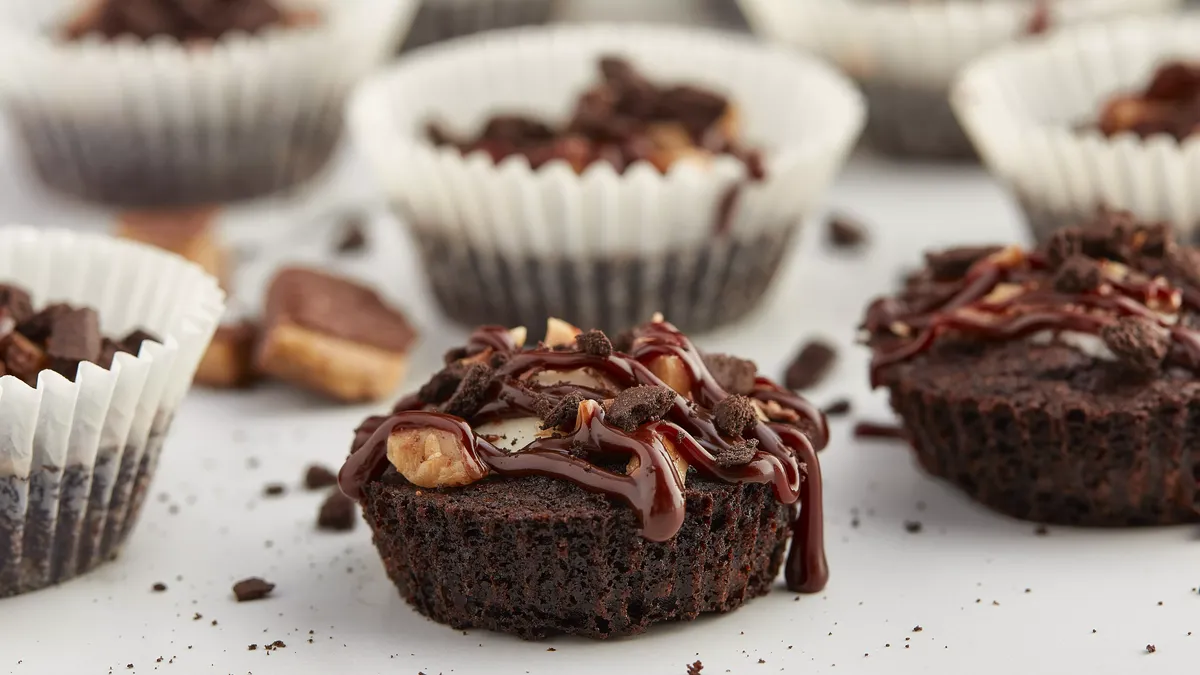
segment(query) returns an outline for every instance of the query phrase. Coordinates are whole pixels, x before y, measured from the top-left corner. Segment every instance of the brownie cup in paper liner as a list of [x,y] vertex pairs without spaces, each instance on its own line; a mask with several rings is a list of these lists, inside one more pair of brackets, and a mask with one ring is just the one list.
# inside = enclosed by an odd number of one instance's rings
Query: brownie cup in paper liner
[[411,30],[403,45],[406,50],[453,38],[490,30],[548,23],[556,8],[569,0],[422,0]]
[[869,104],[867,140],[878,149],[893,155],[952,159],[974,157],[974,150],[955,118],[948,100],[948,91],[956,73],[971,60],[1002,45],[1064,26],[1123,14],[1158,13],[1180,6],[1180,0],[739,0],[753,28],[762,35],[826,56],[861,84]]
[[726,355],[701,353],[674,326],[658,317],[619,339],[550,319],[544,342],[529,345],[527,328],[480,327],[464,346],[447,354],[445,367],[415,394],[399,401],[390,415],[368,418],[357,431],[353,452],[340,474],[341,489],[361,503],[386,570],[404,598],[421,613],[457,629],[486,628],[534,639],[562,633],[600,639],[640,633],[659,622],[692,620],[705,613],[730,612],[771,589],[782,566],[790,592],[820,593],[828,578],[823,539],[821,474],[817,454],[829,441],[825,417],[811,404],[760,376],[754,363]]
[[386,58],[407,28],[416,9],[416,0],[249,0],[237,4],[215,0],[182,3],[172,0],[0,0],[0,96],[8,109],[27,159],[44,184],[77,198],[125,207],[171,207],[258,198],[311,179],[326,165],[342,134],[344,100],[355,81]]
[[32,591],[70,579],[118,555],[141,510],[168,429],[222,313],[225,298],[214,279],[192,263],[151,248],[97,236],[11,227],[0,230],[0,358],[5,374],[0,380],[0,525],[0,597]]
[[1200,193],[1194,187],[1200,180],[1200,144],[1193,135],[1200,125],[1200,113],[1194,102],[1200,98],[1200,45],[1194,38],[1200,31],[1200,17],[1133,18],[1074,29],[985,57],[965,70],[952,95],[955,107],[990,170],[1014,192],[1025,211],[1035,239],[1045,241],[1056,228],[1086,221],[1100,208],[1127,210],[1143,219],[1170,221],[1184,238],[1195,242],[1200,231]]
[[924,470],[954,484],[983,504],[1014,517],[1041,522],[1095,526],[1160,525],[1200,521],[1200,252],[1178,243],[1168,225],[1140,223],[1127,214],[1108,213],[1082,227],[1061,229],[1036,251],[1010,247],[972,247],[927,253],[925,266],[897,295],[877,300],[868,310],[863,332],[873,352],[872,384],[886,388]]
[[860,96],[849,81],[816,60],[720,33],[670,28],[604,25],[518,29],[469,37],[429,48],[364,83],[351,101],[352,134],[415,238],[426,274],[444,311],[461,323],[542,326],[548,315],[611,331],[623,330],[661,310],[684,330],[702,330],[733,321],[756,307],[776,275],[804,218],[815,210],[858,135],[864,114]]

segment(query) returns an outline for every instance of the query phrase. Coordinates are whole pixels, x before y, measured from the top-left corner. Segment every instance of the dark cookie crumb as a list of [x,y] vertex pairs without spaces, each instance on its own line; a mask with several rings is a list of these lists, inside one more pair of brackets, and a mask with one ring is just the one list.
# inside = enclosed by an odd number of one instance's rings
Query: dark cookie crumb
[[822,410],[827,417],[835,417],[847,415],[852,412],[852,404],[848,399],[842,398],[834,401]]
[[927,265],[936,281],[951,281],[961,279],[976,262],[1001,250],[999,246],[964,246],[937,252],[932,252],[925,255]]
[[827,240],[836,248],[856,248],[867,242],[867,229],[859,222],[842,213],[834,213],[827,222]]
[[759,421],[756,407],[748,397],[736,394],[727,397],[718,403],[713,409],[713,416],[716,427],[724,436],[740,437],[746,429],[755,425]]
[[705,365],[720,387],[731,394],[749,394],[754,390],[758,369],[754,362],[725,354],[704,354],[703,359]]
[[253,643],[248,645],[248,651],[255,651],[258,649],[258,645]]
[[486,397],[486,393],[493,380],[493,369],[485,364],[476,363],[467,368],[453,395],[443,406],[442,411],[446,414],[463,418],[468,418],[478,411]]
[[719,449],[714,455],[717,465],[724,468],[745,465],[753,459],[757,451],[758,439],[748,439],[732,443],[726,448]]
[[359,215],[351,215],[342,223],[342,231],[336,247],[337,252],[341,254],[348,254],[361,252],[368,246],[365,231],[365,224]]
[[538,412],[543,421],[541,429],[551,429],[555,428],[570,429],[574,427],[577,419],[579,405],[586,399],[581,393],[574,391],[563,397],[556,402],[548,398],[542,398],[538,403]]
[[308,467],[305,474],[304,485],[307,490],[317,490],[332,486],[337,484],[337,474],[331,470],[324,466],[315,464]]
[[242,602],[258,600],[263,598],[270,594],[275,587],[275,585],[257,577],[251,577],[238,582],[233,587],[234,594],[238,602]]
[[904,525],[905,529],[908,533],[920,533],[923,529],[923,524],[919,521],[906,521]]
[[283,495],[286,491],[286,486],[278,483],[265,485],[263,492],[264,496],[272,497]]
[[1058,268],[1053,279],[1053,286],[1056,291],[1067,294],[1083,294],[1094,290],[1100,286],[1102,279],[1100,267],[1093,259],[1080,255],[1074,255],[1063,262]]
[[446,402],[453,396],[462,380],[466,370],[463,365],[453,361],[437,373],[424,385],[419,390],[417,396],[422,403],[431,404],[440,404]]
[[1152,644],[1147,644],[1145,648],[1145,650],[1148,654],[1152,654],[1156,652],[1157,650],[1156,646]]
[[330,531],[349,531],[353,529],[357,520],[356,515],[356,503],[338,490],[334,490],[326,499],[320,507],[317,522],[318,529]]
[[818,340],[808,342],[804,345],[788,367],[785,376],[785,386],[796,391],[808,389],[817,385],[828,375],[837,359],[837,351],[833,346]]
[[592,329],[576,336],[576,341],[581,351],[587,354],[603,358],[609,357],[613,352],[613,345],[605,333],[599,330]]
[[155,592],[164,592],[168,590],[167,584],[160,582],[156,582],[158,583],[153,584],[152,589]]
[[687,666],[687,671],[686,675],[700,675],[704,667],[701,661],[698,660]]
[[916,625],[912,630],[912,632],[916,633],[921,632],[924,630],[922,626],[918,625]]
[[1117,320],[1116,324],[1106,326],[1100,330],[1100,338],[1131,374],[1141,377],[1151,377],[1159,372],[1170,347],[1170,338],[1164,330],[1151,320],[1140,317],[1124,317]]
[[628,433],[632,433],[640,426],[661,419],[672,406],[676,398],[675,392],[665,387],[655,386],[639,386],[623,390],[609,406],[606,419],[609,424]]

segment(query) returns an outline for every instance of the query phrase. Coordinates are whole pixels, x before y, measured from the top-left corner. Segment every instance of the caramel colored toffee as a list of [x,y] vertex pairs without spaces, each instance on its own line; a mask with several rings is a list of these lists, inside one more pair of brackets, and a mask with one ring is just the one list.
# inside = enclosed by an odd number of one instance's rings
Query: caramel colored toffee
[[1016,248],[962,248],[928,256],[928,268],[911,280],[901,296],[877,300],[868,311],[865,327],[875,352],[871,367],[872,384],[879,386],[888,367],[920,357],[942,343],[1016,341],[1047,333],[1052,339],[1070,333],[1094,336],[1133,374],[1152,375],[1169,366],[1195,371],[1200,367],[1200,335],[1192,322],[1200,307],[1196,252],[1174,244],[1172,231],[1161,225],[1139,225],[1123,214],[1103,214],[1097,224],[1059,231],[1043,249],[1029,252]]
[[[828,576],[823,543],[821,477],[816,453],[829,441],[824,417],[813,405],[757,375],[753,364],[727,356],[703,355],[669,323],[657,320],[634,330],[619,350],[599,331],[584,332],[553,320],[545,344],[522,350],[524,331],[484,326],[472,335],[466,347],[447,355],[448,366],[417,394],[398,403],[391,417],[372,417],[359,429],[354,452],[339,475],[343,491],[361,501],[365,484],[380,477],[391,464],[420,486],[429,476],[399,465],[393,452],[399,438],[416,434],[452,439],[461,453],[452,470],[443,465],[431,487],[456,487],[492,476],[541,476],[564,480],[627,503],[636,513],[643,537],[653,541],[670,540],[679,530],[685,518],[684,485],[689,466],[708,478],[734,483],[769,483],[780,502],[801,504],[785,573],[790,590],[815,593],[825,586]],[[509,447],[503,435],[486,433],[485,426],[531,417],[542,420],[541,431],[523,447]]]

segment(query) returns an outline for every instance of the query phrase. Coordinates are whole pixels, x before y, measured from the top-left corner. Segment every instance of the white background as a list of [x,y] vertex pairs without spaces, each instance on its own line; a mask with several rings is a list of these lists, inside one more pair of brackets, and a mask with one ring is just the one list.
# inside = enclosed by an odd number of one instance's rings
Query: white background
[[[1057,528],[1040,537],[1033,526],[989,513],[919,471],[901,444],[852,440],[848,432],[853,419],[889,420],[884,395],[867,390],[865,351],[852,346],[854,330],[867,299],[892,287],[901,269],[916,264],[923,247],[946,243],[1020,240],[1024,235],[1011,200],[977,167],[899,165],[859,155],[839,181],[827,202],[870,225],[873,242],[860,256],[830,251],[818,221],[809,227],[792,263],[764,307],[739,325],[699,338],[701,347],[753,357],[765,372],[778,375],[799,342],[820,335],[842,345],[837,373],[811,397],[820,404],[847,395],[856,405],[851,419],[834,420],[831,446],[823,455],[831,583],[824,593],[798,597],[782,588],[726,616],[658,628],[641,637],[602,643],[563,638],[537,644],[475,630],[465,634],[423,619],[400,599],[385,575],[362,522],[351,535],[316,533],[313,523],[321,497],[299,488],[304,468],[314,460],[337,468],[358,420],[383,406],[344,408],[277,386],[240,394],[195,391],[178,416],[140,525],[119,562],[58,588],[0,602],[0,674],[179,673],[494,673],[681,673],[698,658],[709,673],[1195,673],[1200,661],[1200,531],[1193,527],[1104,531]],[[416,386],[436,368],[441,352],[466,334],[439,317],[427,298],[398,225],[382,213],[372,223],[370,255],[326,262],[369,280],[409,311],[424,335],[406,386]],[[372,196],[368,180],[349,156],[329,188],[285,211],[274,205],[232,215],[226,229],[242,242],[286,226],[305,228],[310,243],[258,256],[240,277],[240,288],[249,298],[279,259],[317,260],[327,255],[329,237],[319,216]],[[0,217],[5,220],[102,228],[102,215],[52,200],[15,169],[9,139],[0,140]],[[279,585],[269,600],[237,604],[229,590],[234,581],[255,574]],[[264,498],[263,486],[276,481],[289,485],[285,497]],[[268,653],[260,646],[278,639],[288,647]],[[924,524],[920,534],[905,531],[910,519]],[[168,584],[166,593],[151,592],[156,581]]]

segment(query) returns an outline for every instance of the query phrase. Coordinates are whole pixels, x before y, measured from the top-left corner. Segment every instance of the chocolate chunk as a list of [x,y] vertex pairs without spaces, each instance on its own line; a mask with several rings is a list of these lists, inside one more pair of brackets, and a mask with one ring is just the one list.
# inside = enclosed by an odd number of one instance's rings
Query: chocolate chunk
[[855,248],[865,243],[867,239],[867,234],[864,226],[843,214],[833,214],[827,222],[827,239],[829,243],[838,248]]
[[349,531],[353,529],[357,521],[356,514],[356,505],[354,501],[339,491],[334,490],[326,499],[321,506],[318,514],[317,525],[318,529],[330,531]]
[[571,392],[557,401],[547,398],[540,399],[538,405],[538,411],[543,421],[541,429],[551,429],[555,428],[570,429],[575,426],[579,405],[586,399],[580,392]]
[[831,403],[823,409],[823,413],[829,417],[843,416],[852,412],[852,403],[847,399],[838,399]]
[[759,420],[756,407],[748,397],[741,395],[731,395],[720,401],[713,409],[714,422],[718,430],[725,436],[740,437],[744,430],[755,425]]
[[665,387],[647,385],[630,388],[621,392],[609,406],[606,419],[611,426],[631,433],[644,424],[659,420],[670,410],[675,401],[677,393]]
[[609,357],[613,351],[613,346],[610,340],[602,331],[593,329],[576,336],[576,341],[581,351],[590,355],[605,358]]
[[467,369],[463,364],[454,362],[433,376],[429,382],[422,386],[418,392],[418,398],[422,403],[431,404],[440,404],[449,400],[457,390]]
[[262,599],[271,593],[276,585],[256,577],[251,577],[238,582],[233,587],[233,592],[238,602],[252,601]]
[[122,339],[119,343],[121,350],[135,355],[139,355],[143,341],[149,341],[162,343],[162,339],[147,331],[140,329],[135,329]]
[[1163,361],[1169,351],[1170,339],[1167,331],[1150,320],[1140,317],[1126,317],[1117,319],[1117,323],[1101,328],[1100,336],[1104,343],[1116,356],[1122,365],[1133,374],[1143,377],[1152,377],[1160,372]]
[[938,252],[932,252],[925,255],[926,263],[930,270],[934,279],[938,281],[949,281],[961,279],[975,263],[1001,250],[999,246],[968,246],[954,248]]
[[336,246],[336,251],[342,255],[362,252],[367,245],[364,224],[359,216],[351,216],[343,223],[341,236]]
[[468,366],[453,395],[442,407],[443,413],[466,419],[473,415],[482,407],[493,380],[494,371],[489,365],[476,363]]
[[338,480],[337,474],[324,466],[314,464],[308,467],[305,474],[304,481],[305,488],[308,490],[316,490],[336,485]]
[[718,466],[725,468],[744,465],[750,462],[756,454],[759,441],[755,439],[743,439],[730,443],[727,447],[719,448],[714,454],[714,458]]
[[718,385],[727,392],[733,394],[748,394],[754,390],[758,371],[757,366],[751,361],[723,354],[703,354],[703,362]]
[[86,361],[95,362],[100,360],[102,344],[98,315],[93,309],[81,308],[61,312],[55,315],[51,323],[50,332],[45,349],[51,368],[73,381],[76,375],[80,363]]
[[1058,268],[1053,279],[1053,286],[1056,291],[1066,294],[1082,294],[1096,290],[1102,282],[1101,270],[1097,262],[1090,258],[1077,254],[1064,261]]
[[785,385],[791,390],[805,390],[817,385],[828,375],[836,361],[837,355],[836,349],[829,344],[819,341],[811,341],[804,345],[788,367],[785,376]]
[[1054,232],[1045,246],[1047,261],[1054,270],[1060,267],[1071,258],[1084,255],[1082,231],[1077,228],[1063,228]]
[[53,322],[60,315],[73,310],[69,305],[60,303],[49,305],[18,324],[16,330],[34,343],[44,344],[50,336]]
[[2,341],[3,349],[3,362],[6,373],[20,379],[31,386],[36,386],[37,379],[40,372],[48,367],[49,361],[44,352],[36,345],[20,333],[12,333]]
[[0,315],[9,319],[15,324],[19,324],[29,319],[33,314],[31,299],[29,294],[22,288],[4,284],[0,284]]

